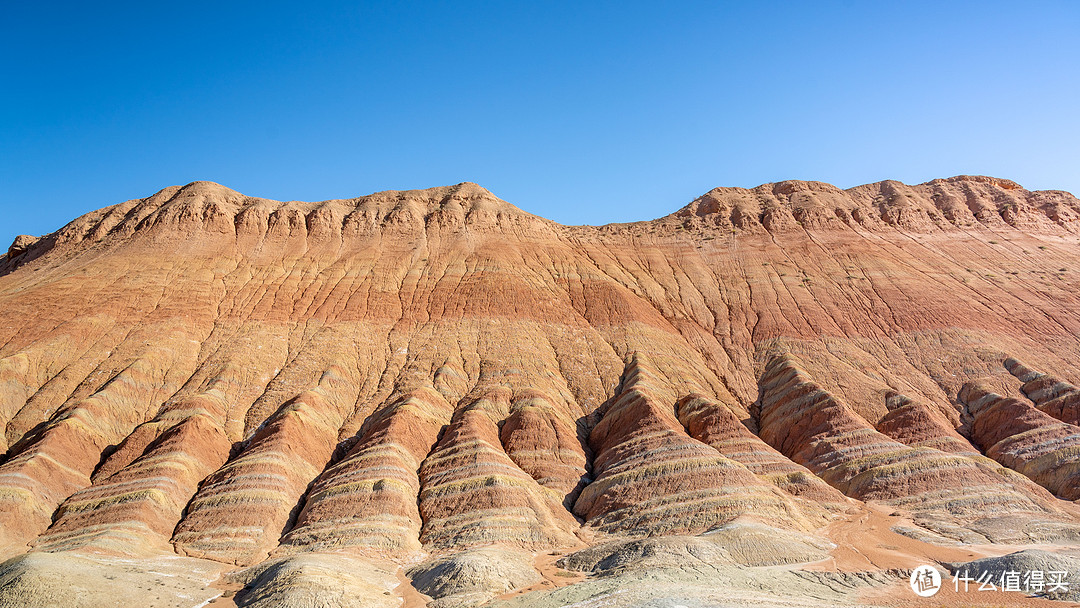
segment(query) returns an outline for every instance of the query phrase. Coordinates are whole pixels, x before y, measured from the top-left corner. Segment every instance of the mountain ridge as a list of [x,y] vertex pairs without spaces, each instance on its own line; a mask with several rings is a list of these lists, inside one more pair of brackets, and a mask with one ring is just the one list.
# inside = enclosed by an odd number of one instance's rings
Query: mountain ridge
[[[979,221],[990,225],[992,216],[987,208],[971,209],[967,215],[952,201],[934,201],[934,206],[911,204],[911,195],[919,191],[963,184],[975,184],[994,187],[1006,192],[1019,191],[1024,197],[1006,197],[1000,202],[998,211],[1002,221],[1015,227],[1044,228],[1043,222],[1031,221],[1039,213],[1070,232],[1080,231],[1080,202],[1070,193],[1059,190],[1028,191],[1012,180],[987,176],[961,175],[910,185],[893,180],[885,180],[842,189],[824,182],[793,180],[765,183],[753,188],[716,187],[676,211],[656,219],[598,225],[564,225],[521,210],[473,182],[414,190],[386,190],[358,197],[311,202],[283,201],[247,196],[215,182],[197,181],[181,186],[169,186],[148,197],[127,201],[84,214],[53,233],[39,237],[21,235],[16,238],[0,261],[4,266],[52,239],[62,244],[87,238],[96,239],[113,230],[128,234],[139,227],[139,222],[132,226],[132,214],[141,222],[172,207],[179,207],[172,220],[194,219],[201,213],[211,229],[225,229],[220,220],[232,213],[235,222],[241,209],[262,204],[279,206],[274,210],[304,214],[307,227],[323,218],[317,213],[335,204],[360,206],[372,201],[387,202],[395,199],[427,202],[427,209],[409,209],[426,217],[455,201],[486,201],[504,213],[524,216],[564,228],[597,229],[646,224],[663,220],[715,216],[720,213],[720,199],[734,195],[753,196],[764,202],[757,211],[757,223],[766,230],[787,228],[807,222],[816,227],[827,227],[830,219],[865,224],[862,217],[851,218],[851,212],[861,207],[850,205],[834,208],[835,218],[807,211],[822,204],[811,199],[811,205],[802,205],[792,194],[813,199],[813,194],[856,196],[856,204],[877,192],[877,199],[887,195],[889,199],[878,205],[882,223],[925,230],[928,222],[904,218],[904,210],[928,213],[926,220],[944,229],[943,219],[958,227],[964,222]],[[717,226],[740,230],[755,229],[753,214],[741,208],[728,210],[728,219],[715,222]],[[231,207],[239,202],[245,205],[234,209],[216,206],[224,203]],[[788,213],[777,215],[777,207],[786,208]],[[209,209],[191,207],[213,203]],[[125,216],[122,221],[116,217],[118,212]]]
[[[1080,543],[1080,509],[1072,498],[1080,351],[1080,274],[1075,198],[1064,192],[1030,192],[997,178],[959,177],[912,186],[887,181],[845,190],[814,182],[782,182],[751,189],[715,189],[669,215],[648,222],[568,227],[527,213],[472,183],[311,203],[269,201],[206,182],[176,186],[82,216],[0,262],[0,558],[0,582],[0,603],[33,594],[33,582],[69,568],[104,588],[123,560],[147,560],[127,573],[141,581],[175,562],[244,586],[237,605],[279,605],[301,590],[355,589],[373,605],[399,606],[402,582],[437,608],[495,605],[509,591],[561,605],[584,601],[605,576],[617,576],[637,594],[661,562],[676,569],[679,593],[697,588],[697,555],[728,576],[746,564],[782,566],[819,581],[810,563],[832,558],[837,576],[867,571],[872,586],[930,559],[954,562],[1035,545]],[[557,562],[582,569],[561,578],[552,574]],[[155,605],[184,605],[174,593]]]

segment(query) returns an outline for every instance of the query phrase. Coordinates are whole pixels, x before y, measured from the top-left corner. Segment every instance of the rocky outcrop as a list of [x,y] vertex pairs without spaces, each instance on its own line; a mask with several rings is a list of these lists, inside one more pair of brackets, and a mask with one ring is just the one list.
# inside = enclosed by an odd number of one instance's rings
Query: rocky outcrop
[[822,230],[852,227],[873,230],[895,227],[917,232],[932,232],[973,225],[1006,226],[1034,231],[1064,229],[1075,233],[1080,223],[1080,208],[1073,197],[1063,192],[1029,192],[1013,181],[983,176],[957,176],[912,186],[893,181],[886,181],[844,190],[822,182],[788,181],[761,185],[754,189],[732,188],[716,188],[672,215],[678,218],[697,218],[725,229],[777,232],[791,231],[805,228]]
[[1049,498],[1034,492],[1021,479],[1011,478],[1005,471],[986,460],[923,447],[910,447],[885,436],[806,375],[792,356],[784,355],[770,360],[762,377],[762,396],[760,412],[760,436],[771,445],[850,497],[862,500],[875,500],[917,511],[932,511],[970,518],[990,512],[1014,511],[1044,514],[1056,510]]
[[1006,398],[984,388],[977,383],[969,383],[964,386],[959,395],[972,419],[971,427],[973,439],[987,456],[1014,470],[1022,473],[1065,500],[1080,500],[1080,427],[1062,422],[1018,399]]
[[391,592],[399,585],[392,571],[361,559],[340,555],[311,554],[270,560],[230,577],[244,584],[243,590],[235,596],[235,606],[246,608],[300,608],[306,606],[331,605],[344,608],[395,608],[401,605],[401,599]]
[[876,423],[876,430],[900,442],[913,447],[927,447],[958,454],[980,454],[962,435],[953,428],[947,418],[922,403],[916,402],[899,393],[891,392],[886,395],[886,405],[890,412]]
[[648,369],[639,354],[628,359],[619,393],[607,406],[590,435],[590,444],[594,452],[594,481],[584,488],[574,506],[575,513],[584,518],[587,525],[605,532],[636,535],[693,534],[704,532],[744,516],[763,518],[776,525],[808,529],[825,522],[825,510],[815,503],[799,501],[760,478],[739,462],[722,456],[716,449],[689,436],[676,418],[674,398],[664,405],[664,388]]
[[39,238],[28,235],[18,235],[9,247],[7,254],[9,260],[13,260],[27,252],[27,250],[40,240]]
[[28,235],[18,235],[9,247],[5,256],[0,256],[0,273],[9,272],[30,261],[45,252],[51,245],[51,239],[44,239]]
[[1011,358],[1005,361],[1005,365],[1010,372],[1024,383],[1021,388],[1025,395],[1034,402],[1037,408],[1055,418],[1069,424],[1080,425],[1080,387],[1065,382],[1055,377],[1032,370],[1015,359]]
[[459,552],[453,555],[435,559],[410,569],[408,573],[412,584],[419,592],[435,600],[429,605],[435,608],[458,606],[480,605],[502,594],[540,582],[543,578],[532,565],[530,555],[523,552],[490,547]]

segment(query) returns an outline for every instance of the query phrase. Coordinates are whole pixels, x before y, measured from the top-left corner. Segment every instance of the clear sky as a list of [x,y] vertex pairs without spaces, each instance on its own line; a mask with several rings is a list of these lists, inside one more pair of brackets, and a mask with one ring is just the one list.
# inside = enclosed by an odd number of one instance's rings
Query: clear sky
[[0,241],[4,248],[17,233],[48,234],[82,213],[194,180],[213,180],[247,194],[285,200],[318,200],[474,181],[525,210],[565,223],[630,221],[664,216],[714,186],[746,186],[791,178],[826,181],[844,187],[888,178],[915,183],[966,172],[1012,178],[1030,189],[1080,189],[1080,2],[514,2],[263,2],[8,2],[0,19]]

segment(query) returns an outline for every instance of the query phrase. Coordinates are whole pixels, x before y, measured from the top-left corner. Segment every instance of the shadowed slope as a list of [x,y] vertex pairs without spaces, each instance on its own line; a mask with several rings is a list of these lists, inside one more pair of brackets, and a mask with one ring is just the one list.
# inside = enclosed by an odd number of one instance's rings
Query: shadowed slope
[[1080,427],[1062,422],[1018,399],[1005,398],[982,387],[976,383],[968,383],[961,391],[959,397],[967,406],[967,411],[972,417],[972,436],[988,457],[1024,474],[1057,495],[1067,500],[1080,500]]
[[419,533],[422,523],[417,504],[420,491],[418,472],[421,463],[435,444],[440,432],[449,421],[451,408],[442,396],[432,389],[414,391],[397,399],[373,416],[373,422],[360,440],[342,460],[322,473],[313,485],[295,526],[284,538],[282,548],[290,552],[349,548],[373,553],[381,557],[407,557],[420,551]]
[[1024,383],[1021,388],[1025,395],[1034,402],[1037,408],[1055,418],[1069,424],[1080,425],[1080,388],[1051,376],[1034,371],[1018,361],[1011,358],[1004,362],[1010,372]]
[[766,519],[773,525],[808,529],[824,522],[826,512],[820,506],[807,502],[798,502],[772,485],[761,480],[742,464],[723,456],[715,449],[690,437],[675,417],[675,398],[660,380],[653,376],[639,354],[628,359],[620,391],[606,407],[599,422],[590,433],[590,444],[595,452],[594,469],[595,481],[585,487],[574,506],[574,512],[586,519],[586,524],[605,532],[640,535],[701,533],[745,515]]
[[692,437],[714,448],[722,455],[740,463],[756,475],[790,494],[821,503],[827,506],[842,507],[846,502],[843,496],[804,467],[793,462],[760,439],[742,424],[729,409],[700,395],[690,395],[679,400],[675,408],[679,419]]
[[183,554],[248,565],[266,557],[288,525],[293,511],[309,483],[328,462],[337,442],[338,431],[353,403],[342,398],[350,389],[351,381],[337,368],[324,373],[319,386],[312,390],[303,392],[280,409],[251,438],[239,455],[209,477],[192,500],[173,537],[177,550]]
[[1039,492],[1022,477],[1001,468],[981,456],[963,456],[923,447],[909,447],[878,432],[843,403],[816,384],[800,369],[793,358],[785,355],[771,359],[762,378],[761,437],[793,460],[804,465],[831,485],[856,499],[881,501],[917,512],[932,512],[966,521],[992,514],[1023,513],[1063,516],[1051,497]]
[[[107,448],[118,443],[148,417],[148,413],[164,395],[163,385],[175,366],[185,366],[178,352],[172,348],[176,341],[165,338],[161,345],[132,361],[100,389],[84,399],[75,400],[60,410],[47,422],[12,447],[16,455],[0,467],[0,551],[16,549],[41,533],[50,525],[54,511],[65,498],[90,485],[92,473]],[[191,349],[187,347],[187,358],[190,366]]]
[[501,424],[500,437],[507,454],[520,468],[531,476],[542,486],[563,496],[563,504],[569,510],[581,490],[590,480],[586,469],[588,458],[579,435],[579,425],[557,407],[552,399],[540,391],[533,390],[522,392],[512,405],[510,416]]
[[492,543],[502,543],[536,550],[576,544],[577,540],[573,533],[579,525],[561,503],[563,496],[540,485],[506,454],[499,439],[498,422],[507,416],[510,403],[509,389],[502,388],[489,391],[456,414],[436,447],[420,467],[421,490],[418,507],[424,522],[420,538],[424,545],[436,549],[460,549]]
[[[98,471],[94,485],[69,497],[57,511],[55,523],[34,543],[37,549],[53,551],[92,546],[96,549],[121,554],[141,551],[145,548],[170,549],[167,543],[181,517],[182,511],[203,479],[223,464],[231,448],[222,428],[225,406],[220,394],[210,393],[178,404],[153,420],[138,427]],[[103,469],[121,466],[113,461],[124,460],[128,452],[141,454],[113,474]]]
[[924,404],[916,402],[899,393],[891,392],[886,395],[886,405],[890,411],[876,424],[876,430],[900,442],[913,447],[927,447],[958,454],[980,454],[963,436],[956,431],[945,417],[929,408]]

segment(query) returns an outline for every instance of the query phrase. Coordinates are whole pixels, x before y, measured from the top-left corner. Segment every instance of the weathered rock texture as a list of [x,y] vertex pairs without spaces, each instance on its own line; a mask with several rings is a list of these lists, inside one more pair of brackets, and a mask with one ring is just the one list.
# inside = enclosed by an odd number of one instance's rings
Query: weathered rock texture
[[395,400],[370,419],[371,423],[356,446],[340,462],[329,468],[318,478],[310,491],[294,528],[282,540],[289,551],[300,550],[351,548],[367,548],[383,557],[406,557],[420,551],[419,533],[423,522],[416,504],[420,488],[418,473],[421,464],[436,442],[441,428],[449,421],[451,407],[441,395],[432,389],[414,391]]
[[952,423],[942,414],[931,409],[924,404],[913,401],[905,396],[890,391],[886,396],[886,405],[890,412],[880,419],[876,425],[876,430],[896,440],[913,447],[931,447],[942,451],[963,454],[979,454],[978,450],[956,431]]
[[1052,376],[1040,373],[1032,370],[1015,359],[1010,358],[1004,363],[1010,372],[1024,383],[1020,388],[1026,396],[1033,401],[1038,409],[1064,422],[1075,425],[1080,425],[1080,388]]
[[974,439],[989,457],[1014,470],[1019,471],[1065,500],[1080,500],[1080,427],[1062,422],[1018,399],[1006,398],[983,388],[977,383],[968,383],[961,389],[960,396],[972,418],[972,434]]
[[629,360],[619,395],[602,410],[600,420],[590,433],[590,442],[596,455],[594,461],[595,480],[584,488],[575,505],[575,512],[586,520],[588,525],[603,531],[627,534],[693,534],[707,531],[742,516],[762,517],[779,525],[800,528],[811,528],[824,523],[824,509],[813,503],[801,504],[736,461],[725,457],[715,448],[690,437],[675,416],[673,394],[663,388],[637,354]]
[[692,437],[714,448],[722,455],[741,464],[764,480],[795,496],[799,496],[833,508],[844,506],[845,501],[842,495],[804,467],[794,462],[778,452],[755,435],[726,407],[694,393],[680,399],[676,405],[677,415]]
[[209,477],[189,505],[187,514],[177,527],[173,537],[177,550],[184,554],[248,565],[265,558],[289,525],[293,509],[311,482],[329,459],[337,441],[337,431],[343,423],[346,414],[336,386],[345,383],[336,370],[331,369],[323,374],[318,387],[303,392],[274,413],[253,435],[239,455]]
[[[117,560],[165,559],[246,568],[244,605],[302,605],[334,584],[376,604],[426,601],[404,581],[404,568],[445,607],[487,601],[518,587],[561,583],[532,558],[610,542],[649,551],[668,542],[738,564],[737,554],[814,556],[859,534],[834,538],[832,525],[880,508],[904,517],[905,542],[1055,542],[1080,537],[1075,444],[1080,376],[1080,201],[1064,191],[1031,192],[1005,179],[963,176],[911,186],[889,181],[843,190],[816,181],[715,189],[665,218],[630,224],[568,227],[528,214],[472,183],[313,203],[252,198],[213,183],[197,182],[86,214],[49,236],[17,238],[0,261],[0,558],[17,557],[0,570],[13,584],[0,590],[0,607],[26,597],[66,559],[18,558],[29,551]],[[365,581],[336,557],[375,577]],[[929,549],[910,550],[911,560],[930,557]]]
[[919,511],[931,511],[968,518],[980,517],[988,513],[1012,512],[1046,514],[1058,509],[1050,497],[1039,492],[1020,476],[1011,476],[987,459],[979,456],[971,457],[930,448],[908,446],[883,435],[843,402],[813,381],[790,356],[784,355],[771,360],[762,379],[760,425],[762,438],[794,461],[802,464],[833,486],[853,498],[878,501]]
[[574,544],[577,523],[562,504],[562,495],[546,489],[510,459],[500,443],[498,423],[509,415],[510,389],[494,390],[457,412],[437,445],[420,467],[421,490],[419,496],[419,510],[424,523],[420,536],[422,543],[438,549],[455,549],[495,543],[515,545],[534,550]]

